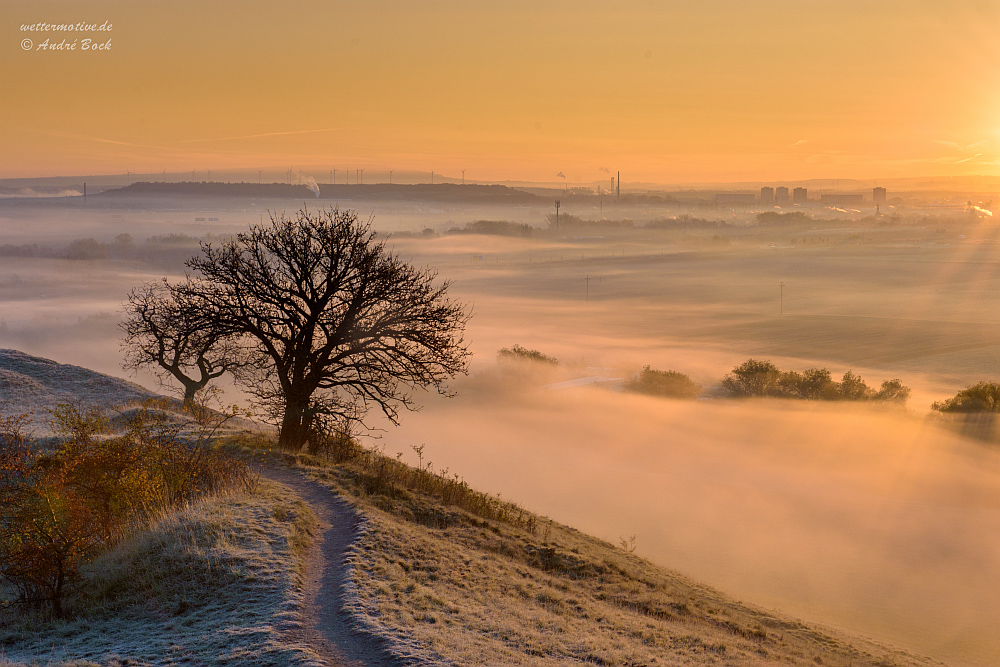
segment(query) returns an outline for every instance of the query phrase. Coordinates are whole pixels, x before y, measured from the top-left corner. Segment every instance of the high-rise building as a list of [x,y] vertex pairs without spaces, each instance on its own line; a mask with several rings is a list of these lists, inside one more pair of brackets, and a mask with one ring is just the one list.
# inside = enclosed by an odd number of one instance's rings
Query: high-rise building
[[800,204],[808,203],[807,189],[802,187],[796,187],[793,191],[793,203]]
[[873,187],[873,203],[879,204],[880,203],[885,203],[887,199],[887,193],[886,188],[882,187]]
[[787,187],[777,187],[775,190],[775,203],[779,205],[783,205],[788,204],[789,200],[789,191]]
[[774,202],[774,189],[771,187],[765,187],[767,186],[761,188],[760,193],[760,205],[772,205]]

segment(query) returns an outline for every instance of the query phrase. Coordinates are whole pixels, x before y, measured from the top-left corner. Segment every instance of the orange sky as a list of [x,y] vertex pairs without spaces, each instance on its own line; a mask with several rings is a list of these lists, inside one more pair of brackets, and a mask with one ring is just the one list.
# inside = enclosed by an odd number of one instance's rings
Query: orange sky
[[[0,69],[0,177],[272,167],[326,170],[335,165],[421,170],[485,180],[523,179],[553,181],[560,170],[574,183],[605,179],[601,167],[623,171],[629,180],[671,183],[703,181],[1000,174],[1000,2],[758,0],[679,2],[407,2],[357,1],[108,2],[4,0]],[[68,33],[21,32],[24,23],[112,22],[108,35],[75,34],[112,40],[110,53],[36,51],[42,40],[61,41]],[[20,48],[24,38],[33,39],[31,51]]]

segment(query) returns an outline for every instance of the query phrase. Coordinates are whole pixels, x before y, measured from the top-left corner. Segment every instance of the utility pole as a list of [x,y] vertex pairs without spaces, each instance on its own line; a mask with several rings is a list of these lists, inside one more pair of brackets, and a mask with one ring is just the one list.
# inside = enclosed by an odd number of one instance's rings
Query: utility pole
[[616,201],[620,202],[620,171],[618,171],[617,174],[617,188]]
[[360,172],[360,184],[363,184],[363,173],[364,169],[361,169]]
[[83,186],[83,202],[86,203],[87,192],[86,191],[86,184],[84,181]]
[[392,184],[392,176],[393,170],[389,170],[389,184]]
[[590,278],[588,274],[585,278],[586,284],[586,297],[585,302],[589,304],[589,282]]
[[434,182],[434,173],[435,172],[431,171],[431,184],[435,183]]
[[262,182],[262,170],[260,169],[258,169],[258,184],[261,184]]
[[785,285],[782,281],[779,285],[780,290],[779,303],[779,315],[783,315],[783,289]]
[[560,201],[556,199],[555,204],[556,213],[555,222],[555,228],[557,232],[559,228],[559,215]]
[[335,185],[336,183],[336,173],[337,171],[335,167],[332,171],[333,173],[333,181]]
[[462,171],[462,185],[465,185],[465,174],[466,170],[464,168]]

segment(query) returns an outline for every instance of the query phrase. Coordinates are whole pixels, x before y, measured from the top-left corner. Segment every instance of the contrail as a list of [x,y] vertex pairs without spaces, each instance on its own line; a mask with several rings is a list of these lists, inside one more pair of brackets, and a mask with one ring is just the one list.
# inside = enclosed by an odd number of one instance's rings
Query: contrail
[[931,140],[935,143],[951,148],[963,150],[967,150],[979,147],[988,143],[988,140],[981,140],[970,144],[964,145],[955,142],[943,140]]
[[61,138],[73,139],[103,143],[122,146],[145,148],[152,148],[162,150],[171,150],[163,146],[140,144],[116,140],[74,134],[70,133],[48,132],[42,132],[40,134]]
[[294,131],[275,132],[263,133],[248,135],[213,138],[183,140],[178,143],[195,143],[234,140],[278,136],[294,135],[337,131],[343,128],[326,128],[322,129]]

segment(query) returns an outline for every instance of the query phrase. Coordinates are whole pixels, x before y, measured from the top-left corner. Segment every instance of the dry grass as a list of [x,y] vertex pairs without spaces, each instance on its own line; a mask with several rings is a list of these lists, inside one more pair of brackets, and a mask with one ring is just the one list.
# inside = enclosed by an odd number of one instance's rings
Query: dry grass
[[576,530],[541,518],[533,530],[481,517],[445,503],[431,494],[401,489],[387,495],[365,493],[364,473],[350,466],[325,466],[313,458],[301,462],[309,474],[352,498],[366,519],[350,560],[350,610],[361,627],[389,639],[396,654],[420,663],[542,665],[586,662],[603,665],[759,665],[768,664],[870,666],[930,664],[903,652],[807,625],[732,601],[719,593]]
[[91,661],[103,664],[167,665],[189,662],[202,665],[314,665],[318,660],[308,647],[290,640],[285,632],[299,626],[302,600],[299,590],[296,555],[307,544],[315,521],[306,504],[283,487],[262,481],[256,494],[208,498],[166,517],[89,565],[80,594],[70,601],[74,619],[60,622],[40,616],[5,616],[0,627],[0,652],[8,662],[56,664],[66,661]]
[[[481,492],[473,488],[457,474],[449,475],[447,468],[436,472],[431,465],[409,466],[398,458],[392,458],[377,450],[362,448],[350,439],[345,439],[345,443],[332,453],[336,461],[343,463],[352,473],[342,480],[350,485],[352,494],[365,496],[375,505],[392,512],[410,513],[417,521],[431,525],[448,524],[448,515],[437,510],[434,504],[449,508],[459,508],[476,516],[533,532],[536,526],[537,517],[513,502]],[[436,502],[430,505],[415,502],[413,492],[433,498]],[[322,466],[326,461],[322,458],[302,456],[298,460]]]

